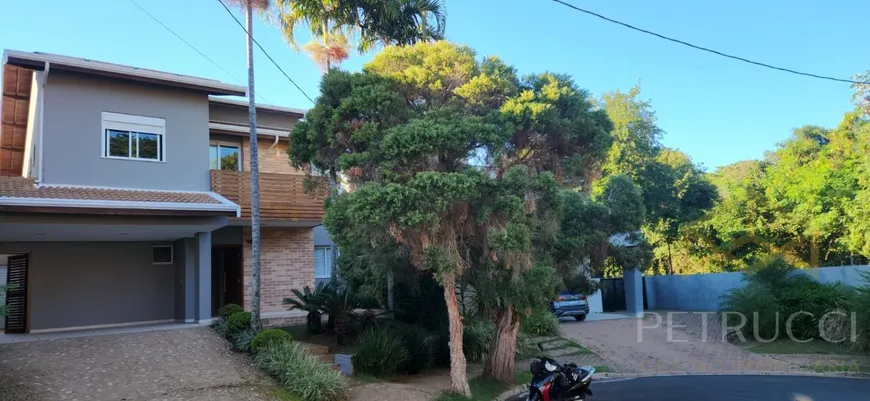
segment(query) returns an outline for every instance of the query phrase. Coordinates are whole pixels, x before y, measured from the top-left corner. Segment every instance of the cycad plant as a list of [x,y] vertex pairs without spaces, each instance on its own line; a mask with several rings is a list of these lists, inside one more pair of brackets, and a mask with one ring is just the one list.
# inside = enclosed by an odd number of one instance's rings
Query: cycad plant
[[312,293],[310,286],[305,286],[302,291],[296,289],[292,290],[294,297],[284,298],[283,304],[292,310],[296,309],[308,312],[306,323],[309,334],[318,334],[323,332],[322,319],[323,295],[334,291],[333,287],[331,282],[327,283],[320,282]]
[[320,301],[322,301],[321,312],[328,314],[327,328],[333,330],[336,335],[336,341],[342,346],[350,335],[350,324],[351,318],[355,317],[355,310],[359,305],[359,300],[347,287],[343,288],[334,288],[333,291],[327,291],[322,293]]

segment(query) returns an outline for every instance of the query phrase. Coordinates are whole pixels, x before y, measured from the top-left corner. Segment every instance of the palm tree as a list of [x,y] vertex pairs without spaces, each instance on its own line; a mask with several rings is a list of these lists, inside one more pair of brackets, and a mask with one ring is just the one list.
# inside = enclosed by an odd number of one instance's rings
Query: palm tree
[[246,20],[246,30],[248,82],[249,131],[251,198],[252,265],[252,318],[251,327],[256,331],[262,330],[260,307],[261,268],[260,251],[260,208],[259,185],[259,169],[256,106],[255,101],[254,61],[253,52],[253,12],[264,13],[268,11],[271,4],[271,0],[223,0],[240,8],[245,12]]
[[295,39],[296,29],[300,26],[307,26],[313,40],[303,47],[321,68],[325,72],[349,57],[350,38],[357,37],[358,52],[364,53],[379,45],[407,45],[422,41],[443,39],[445,16],[443,2],[439,0],[276,0],[279,25],[285,38],[290,46],[299,51],[299,47]]

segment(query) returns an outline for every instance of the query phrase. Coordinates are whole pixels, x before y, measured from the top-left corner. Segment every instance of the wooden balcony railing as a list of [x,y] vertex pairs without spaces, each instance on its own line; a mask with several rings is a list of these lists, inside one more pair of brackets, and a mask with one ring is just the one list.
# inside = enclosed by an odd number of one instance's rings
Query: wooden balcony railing
[[[326,181],[317,185],[316,191],[305,192],[305,176],[289,174],[260,173],[259,185],[260,193],[260,215],[262,220],[281,220],[305,222],[320,222],[324,214],[324,200],[329,190]],[[210,170],[211,190],[240,205],[242,219],[251,219],[250,173],[226,170]]]

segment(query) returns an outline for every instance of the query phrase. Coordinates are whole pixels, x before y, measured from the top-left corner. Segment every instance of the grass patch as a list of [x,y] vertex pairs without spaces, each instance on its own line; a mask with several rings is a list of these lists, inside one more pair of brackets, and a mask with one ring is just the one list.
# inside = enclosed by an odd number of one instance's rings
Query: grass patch
[[855,355],[859,354],[835,343],[831,343],[823,340],[816,340],[806,343],[801,343],[795,342],[789,339],[784,340],[780,340],[769,343],[752,343],[742,347],[751,352],[759,354],[805,354],[828,355]]
[[380,378],[371,375],[360,373],[355,373],[352,377],[354,380],[365,383],[376,383],[385,381]]
[[531,374],[527,372],[517,372],[514,377],[513,384],[506,384],[478,377],[469,380],[469,386],[472,392],[472,398],[467,398],[457,394],[449,393],[443,393],[434,401],[490,401],[494,399],[502,393],[510,389],[513,385],[524,384],[528,383],[531,379]]
[[302,401],[300,397],[288,390],[280,387],[276,387],[272,389],[269,394],[281,401]]
[[616,373],[616,370],[615,370],[610,367],[605,365],[600,365],[602,366],[594,366],[596,373]]
[[575,355],[592,354],[592,352],[587,349],[580,344],[575,340],[568,338],[563,337],[562,339],[572,347],[577,350],[573,353],[570,355]]
[[821,364],[801,366],[804,368],[812,370],[818,373],[863,373],[867,374],[870,373],[870,366],[862,365],[855,363],[850,364],[846,363],[841,364],[827,364],[829,365]]

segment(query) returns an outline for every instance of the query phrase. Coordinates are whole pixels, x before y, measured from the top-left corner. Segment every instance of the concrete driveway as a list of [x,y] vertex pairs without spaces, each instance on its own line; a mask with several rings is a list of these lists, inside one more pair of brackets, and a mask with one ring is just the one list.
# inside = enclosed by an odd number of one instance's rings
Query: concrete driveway
[[264,401],[276,400],[274,383],[252,367],[245,357],[231,352],[227,343],[206,327],[95,336],[0,345],[0,400],[19,401],[89,400],[100,401],[134,400],[199,401],[234,401],[241,400]]
[[623,319],[562,323],[563,332],[606,360],[610,366],[623,373],[650,374],[670,373],[675,374],[780,373],[806,373],[803,369],[792,363],[748,352],[721,339],[721,329],[714,314],[702,315],[698,313],[675,313],[670,318],[662,311],[661,320],[649,312],[643,319]]

